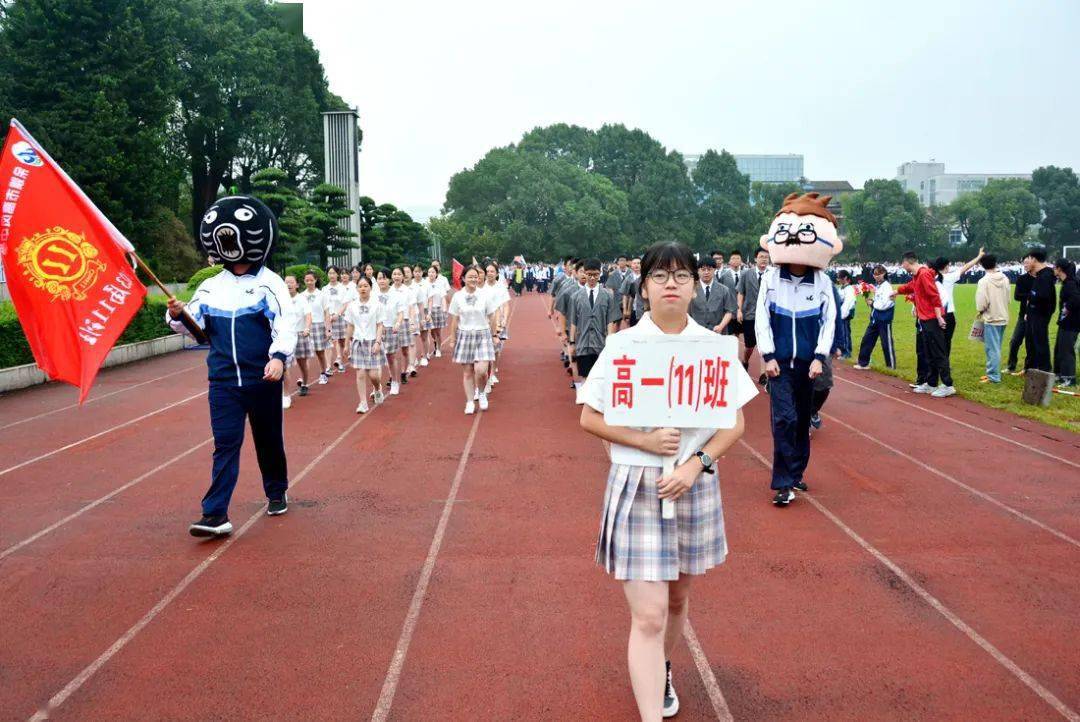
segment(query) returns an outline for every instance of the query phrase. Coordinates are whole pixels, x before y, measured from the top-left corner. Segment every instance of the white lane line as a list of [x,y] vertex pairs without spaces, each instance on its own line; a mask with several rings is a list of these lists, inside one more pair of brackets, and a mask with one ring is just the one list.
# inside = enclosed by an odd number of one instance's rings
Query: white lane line
[[693,659],[706,688],[711,703],[718,720],[725,722],[731,722],[733,717],[702,647],[688,618],[685,624],[683,635],[686,640]]
[[136,485],[174,463],[212,442],[213,438],[211,437],[164,462],[158,466],[91,502],[74,512],[27,538],[15,544],[0,552],[0,560],[52,532],[124,491]]
[[[971,640],[989,654],[996,661],[1070,722],[1080,722],[1080,715],[1060,700],[1054,694],[1016,664],[918,583],[894,562],[855,532],[810,494],[804,493],[800,495],[860,546],[891,571],[914,592]],[[772,465],[767,459],[744,440],[740,439],[740,443],[751,452],[764,467],[771,469]]]
[[[131,627],[104,652],[50,699],[46,706],[36,712],[29,720],[35,721],[45,720],[88,681],[141,631],[148,625],[178,596],[242,536],[260,518],[265,515],[265,503],[232,535],[222,542],[219,547],[189,573],[139,620]],[[369,413],[358,418],[350,425],[300,472],[289,485],[290,491],[299,484],[317,464],[336,448],[341,442],[373,413]]]
[[110,433],[129,426],[200,397],[205,395],[209,392],[204,390],[179,401],[167,405],[156,410],[104,430],[46,453],[7,468],[0,471],[1,476],[50,457]]
[[861,388],[870,392],[946,420],[952,423],[1006,442],[1023,449],[1080,469],[1080,463],[1066,459],[1027,444],[965,422],[953,417],[921,406],[845,378],[841,375],[837,374],[835,378],[851,385]]
[[414,631],[421,611],[435,563],[440,550],[473,444],[483,413],[479,413],[475,417],[455,474],[448,497],[445,503],[415,590],[381,690],[379,698],[371,719],[380,722],[388,718]]
[[1080,541],[1002,502],[990,495],[965,483],[938,469],[925,463],[873,436],[839,419],[833,415],[822,412],[822,416],[835,422],[855,433],[875,443],[897,455],[984,500],[1017,517],[1041,529],[1076,547],[1080,548]]
[[[205,364],[199,364],[188,367],[148,380],[88,399],[83,405],[87,405],[94,402],[119,394],[189,371],[199,368],[205,368]],[[29,417],[0,426],[0,430],[5,429],[29,422],[63,411],[78,407],[79,403],[75,403]]]

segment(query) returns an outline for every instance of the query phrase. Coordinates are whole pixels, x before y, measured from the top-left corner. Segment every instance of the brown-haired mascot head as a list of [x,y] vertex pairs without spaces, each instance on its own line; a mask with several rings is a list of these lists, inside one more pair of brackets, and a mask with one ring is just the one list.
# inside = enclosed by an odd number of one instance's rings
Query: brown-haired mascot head
[[826,208],[832,197],[813,192],[802,195],[793,193],[786,197],[782,207],[775,217],[767,234],[760,238],[760,246],[769,252],[771,261],[775,264],[793,264],[821,268],[827,267],[831,258],[839,253],[843,247],[836,225],[836,217]]

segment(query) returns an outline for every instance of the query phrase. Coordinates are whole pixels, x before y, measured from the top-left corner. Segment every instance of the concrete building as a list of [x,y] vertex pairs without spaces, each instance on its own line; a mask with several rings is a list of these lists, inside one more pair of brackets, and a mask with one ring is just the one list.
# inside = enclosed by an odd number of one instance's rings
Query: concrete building
[[992,179],[1018,179],[1031,180],[1031,173],[945,173],[945,163],[911,161],[898,166],[896,178],[905,190],[915,191],[923,205],[928,207],[946,205],[965,193],[980,191]]
[[[781,155],[759,155],[735,154],[735,158],[737,166],[740,172],[749,176],[752,183],[756,181],[777,183],[784,182],[799,182],[804,176],[803,156],[791,154]],[[701,158],[701,154],[688,154],[683,156],[688,173],[692,174]]]
[[358,113],[356,109],[340,111],[323,112],[324,144],[324,181],[346,190],[346,206],[354,212],[350,217],[339,221],[339,225],[357,234],[354,240],[361,246],[342,256],[331,259],[335,264],[352,266],[363,261],[359,199],[360,195],[358,174],[359,154],[358,129]]
[[843,218],[840,196],[857,190],[847,181],[807,181],[802,184],[804,192],[817,192],[821,195],[832,197],[826,208],[837,217],[838,222],[842,222]]

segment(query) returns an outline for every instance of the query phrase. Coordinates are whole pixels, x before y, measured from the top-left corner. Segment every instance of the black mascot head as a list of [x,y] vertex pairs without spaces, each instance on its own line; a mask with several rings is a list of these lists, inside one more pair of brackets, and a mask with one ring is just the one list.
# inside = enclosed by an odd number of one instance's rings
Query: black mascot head
[[231,196],[216,200],[206,212],[200,225],[199,236],[203,248],[207,254],[217,259],[231,270],[234,264],[250,263],[258,266],[264,264],[267,260],[278,231],[275,215],[266,205],[256,198],[248,196]]

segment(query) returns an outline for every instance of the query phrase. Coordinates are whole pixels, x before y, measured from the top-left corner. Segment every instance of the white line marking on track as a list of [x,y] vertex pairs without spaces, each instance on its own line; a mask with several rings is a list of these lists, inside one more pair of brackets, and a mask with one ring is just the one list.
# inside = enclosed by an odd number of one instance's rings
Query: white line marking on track
[[415,630],[436,561],[465,471],[465,470],[483,413],[476,415],[456,470],[448,497],[444,506],[415,590],[396,646],[380,694],[376,707],[371,717],[373,721],[382,721],[388,718],[413,634]]
[[836,379],[924,412],[944,419],[950,422],[1006,442],[1014,445],[1020,448],[1066,464],[1076,468],[1080,469],[1080,463],[1063,458],[1024,443],[962,421],[956,418],[924,407],[853,381],[836,374]]
[[[996,661],[1070,722],[1080,722],[1080,715],[1070,708],[1039,682],[1010,659],[959,617],[906,573],[903,569],[864,539],[810,494],[804,493],[800,496],[805,499],[861,547],[892,572],[914,592],[971,640],[985,651]],[[767,459],[744,440],[740,439],[740,443],[765,467],[771,469],[772,465]]]
[[967,484],[936,468],[927,464],[841,420],[833,415],[822,412],[822,416],[839,424],[918,466],[958,486],[974,495],[1031,524],[1042,529],[1064,541],[1080,549],[1080,541],[1002,502],[988,494]]
[[[200,363],[196,365],[188,367],[151,379],[138,383],[88,399],[84,404],[84,406],[97,401],[132,390],[139,387],[149,384],[189,371],[199,368],[205,368],[205,364]],[[75,403],[42,413],[0,426],[0,430],[5,429],[36,420],[52,414],[78,407],[79,403]]]
[[130,481],[93,501],[74,512],[32,535],[0,552],[0,560],[41,538],[124,491],[132,487],[213,441],[212,436]]
[[158,409],[104,430],[46,453],[7,468],[0,471],[1,476],[75,447],[117,430],[121,429],[185,403],[205,395],[209,392],[205,390],[178,401],[174,402]]
[[688,618],[683,632],[693,659],[706,688],[711,703],[717,718],[723,722],[731,722],[733,717],[701,645]]
[[[46,719],[89,680],[143,629],[148,625],[178,596],[243,535],[260,518],[265,515],[265,503],[232,535],[222,542],[220,546],[189,573],[139,620],[131,627],[104,652],[50,699],[46,706],[36,712],[29,720],[35,722]],[[365,420],[371,417],[371,413],[358,418],[308,464],[304,468],[289,485],[290,490],[299,484],[316,465],[330,453]]]

